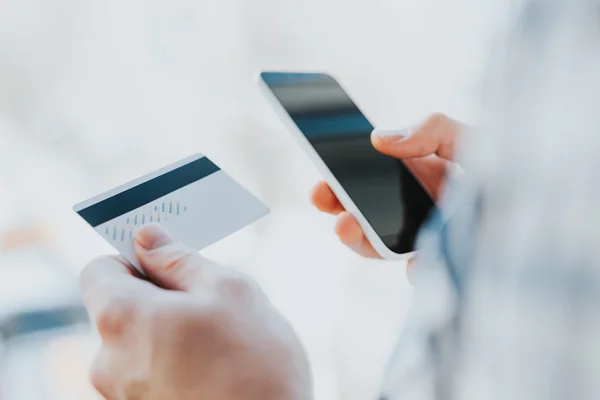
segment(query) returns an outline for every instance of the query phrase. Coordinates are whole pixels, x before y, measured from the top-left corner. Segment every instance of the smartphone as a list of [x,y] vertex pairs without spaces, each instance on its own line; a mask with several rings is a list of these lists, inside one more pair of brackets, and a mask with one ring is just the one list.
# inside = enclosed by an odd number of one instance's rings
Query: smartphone
[[262,90],[268,100],[320,171],[331,188],[347,211],[356,218],[375,250],[385,259],[396,260],[409,258],[414,253],[416,238],[421,227],[436,206],[434,201],[410,171],[401,161],[382,154],[375,150],[371,142],[373,126],[351,98],[333,77],[323,73],[261,72],[259,82]]

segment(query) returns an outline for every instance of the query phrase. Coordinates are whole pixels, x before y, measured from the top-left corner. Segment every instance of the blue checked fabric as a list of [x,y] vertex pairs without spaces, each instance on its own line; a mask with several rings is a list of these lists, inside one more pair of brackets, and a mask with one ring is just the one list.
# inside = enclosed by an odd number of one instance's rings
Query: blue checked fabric
[[468,177],[451,183],[441,213],[432,217],[420,236],[420,254],[414,277],[416,289],[413,303],[382,389],[383,400],[507,400],[600,399],[600,2],[596,0],[542,0],[510,2],[511,11],[491,55],[489,72],[485,78],[483,102],[485,110],[479,132],[465,133],[458,158]]

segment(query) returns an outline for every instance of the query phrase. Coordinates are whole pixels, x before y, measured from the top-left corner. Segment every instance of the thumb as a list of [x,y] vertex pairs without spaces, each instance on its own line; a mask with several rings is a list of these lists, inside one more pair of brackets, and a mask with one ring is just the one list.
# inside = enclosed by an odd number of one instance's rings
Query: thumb
[[164,228],[155,224],[145,226],[137,232],[135,239],[135,251],[142,267],[147,276],[157,285],[169,290],[192,291],[200,285],[203,268],[208,263],[197,252],[176,241]]
[[417,129],[411,134],[407,131],[392,134],[379,130],[375,130],[372,135],[372,143],[377,150],[387,155],[400,159],[423,158],[434,154],[446,160],[453,161],[455,143],[461,127],[458,123],[442,115],[434,115],[427,120],[424,125]]

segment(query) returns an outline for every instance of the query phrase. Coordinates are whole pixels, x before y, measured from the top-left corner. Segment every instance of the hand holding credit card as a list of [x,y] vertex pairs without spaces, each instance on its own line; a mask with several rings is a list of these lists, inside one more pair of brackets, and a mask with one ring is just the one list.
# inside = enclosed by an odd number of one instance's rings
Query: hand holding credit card
[[136,231],[145,225],[154,223],[162,225],[173,234],[176,239],[199,251],[256,221],[269,213],[269,209],[260,201],[206,157],[202,155],[194,155],[188,158],[116,188],[75,206],[74,210],[87,222],[109,243],[137,269],[141,269],[134,250],[134,239]]

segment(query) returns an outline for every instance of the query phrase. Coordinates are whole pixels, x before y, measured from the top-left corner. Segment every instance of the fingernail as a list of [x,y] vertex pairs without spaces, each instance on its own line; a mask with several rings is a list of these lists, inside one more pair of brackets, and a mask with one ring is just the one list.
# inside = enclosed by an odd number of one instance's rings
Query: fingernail
[[135,240],[140,246],[147,250],[153,250],[161,248],[174,243],[175,242],[166,230],[161,226],[156,224],[152,224],[144,227],[137,232]]
[[390,130],[376,129],[371,133],[379,139],[383,140],[387,142],[397,142],[405,139],[408,134],[408,130]]

